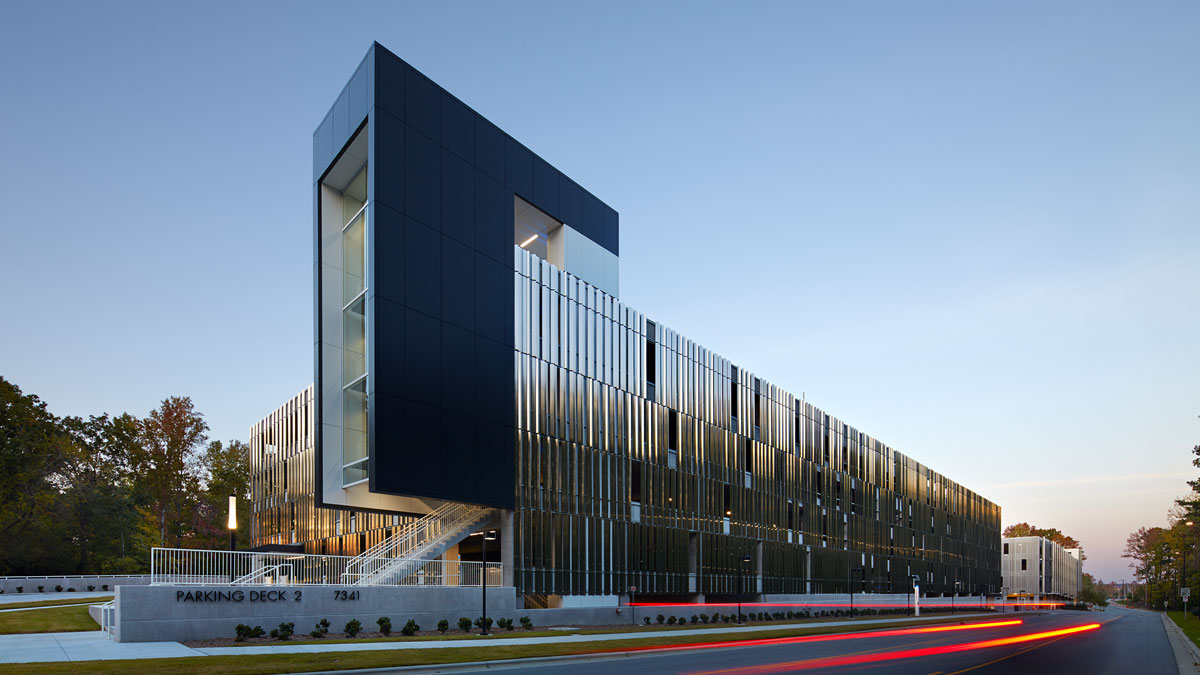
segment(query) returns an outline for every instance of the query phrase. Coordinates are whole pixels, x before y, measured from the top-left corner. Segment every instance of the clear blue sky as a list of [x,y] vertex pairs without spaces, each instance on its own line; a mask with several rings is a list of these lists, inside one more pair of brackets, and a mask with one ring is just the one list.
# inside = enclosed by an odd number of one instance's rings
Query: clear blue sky
[[1001,503],[1006,524],[1023,520],[1060,528],[1086,543],[1089,571],[1107,579],[1130,576],[1119,554],[1129,530],[1163,522],[1168,504],[1186,490],[1191,444],[1200,443],[1200,283],[1200,5],[1194,2],[918,3],[501,3],[7,3],[0,29],[0,184],[4,206],[0,242],[0,374],[46,399],[56,413],[147,412],[168,394],[191,395],[219,438],[245,438],[249,425],[312,381],[311,133],[373,39],[382,42],[621,212],[622,300]]

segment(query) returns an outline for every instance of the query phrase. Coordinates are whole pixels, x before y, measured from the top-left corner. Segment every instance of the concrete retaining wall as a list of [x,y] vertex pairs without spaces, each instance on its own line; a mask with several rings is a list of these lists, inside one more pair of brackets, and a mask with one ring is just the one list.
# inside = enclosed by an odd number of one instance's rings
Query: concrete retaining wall
[[149,575],[130,575],[132,576],[52,577],[27,578],[13,577],[0,577],[0,589],[6,594],[16,594],[18,585],[23,587],[23,593],[38,593],[38,586],[42,586],[45,592],[55,592],[55,586],[62,586],[64,594],[70,588],[74,588],[76,592],[86,592],[89,585],[94,586],[95,590],[90,593],[102,593],[103,586],[107,585],[110,593],[117,585],[149,585]]
[[[329,619],[332,632],[341,632],[344,625],[353,618],[361,622],[363,632],[377,631],[376,618],[389,616],[397,633],[408,619],[415,619],[424,629],[433,628],[439,619],[449,619],[453,625],[461,615],[473,619],[481,614],[481,592],[479,588],[310,586],[123,586],[117,588],[114,637],[118,642],[173,641],[234,637],[236,624],[259,625],[268,631],[284,622],[295,622],[295,632],[301,636],[308,633],[320,619]],[[497,618],[517,615],[515,589],[488,588],[488,615]]]
[[[213,586],[122,586],[117,589],[114,637],[121,642],[199,640],[234,636],[236,624],[259,625],[268,631],[283,622],[294,622],[297,637],[305,636],[320,619],[329,619],[331,632],[341,632],[349,619],[359,620],[365,633],[377,631],[376,618],[388,615],[396,632],[411,618],[427,630],[434,628],[439,620],[447,619],[454,628],[459,617],[477,618],[481,612],[481,591],[477,588],[404,587],[263,586],[247,587]],[[736,614],[736,606],[693,605],[572,607],[557,609],[524,609],[513,588],[505,587],[488,590],[488,614],[492,619],[530,617],[536,627],[625,624],[642,623],[647,615],[655,622],[657,615],[689,617],[700,614]],[[742,612],[768,612],[807,611],[813,613],[847,611],[848,595],[763,596],[761,603],[788,603],[774,606],[745,604]],[[855,609],[885,609],[901,612],[908,604],[904,594],[855,595]],[[959,597],[954,604],[962,611],[978,610],[981,605],[980,598]],[[951,598],[922,598],[922,608],[949,607]]]

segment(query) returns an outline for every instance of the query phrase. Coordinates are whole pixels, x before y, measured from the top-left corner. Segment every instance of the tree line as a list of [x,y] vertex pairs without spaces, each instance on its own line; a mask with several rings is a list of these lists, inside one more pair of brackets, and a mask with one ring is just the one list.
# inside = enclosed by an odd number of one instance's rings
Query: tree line
[[208,441],[208,425],[187,396],[169,396],[141,419],[129,413],[57,417],[37,395],[23,393],[19,387],[0,376],[0,575],[86,574],[131,574],[148,572],[150,547],[228,549],[228,496],[238,496],[238,547],[249,546],[248,446],[240,441]]
[[[1182,609],[1181,588],[1196,589],[1200,578],[1200,550],[1197,546],[1200,526],[1200,479],[1186,481],[1190,491],[1188,496],[1175,501],[1168,511],[1168,523],[1166,527],[1141,527],[1128,536],[1123,557],[1130,559],[1130,566],[1137,581],[1130,590],[1130,598],[1137,603],[1155,609]],[[1193,466],[1200,468],[1200,444],[1192,447]],[[1189,602],[1193,612],[1200,603],[1196,593]]]

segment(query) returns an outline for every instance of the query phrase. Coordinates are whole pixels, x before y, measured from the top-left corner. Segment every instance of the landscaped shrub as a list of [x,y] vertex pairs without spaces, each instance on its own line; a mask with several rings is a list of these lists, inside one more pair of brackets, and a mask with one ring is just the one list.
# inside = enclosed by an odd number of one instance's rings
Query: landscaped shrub
[[461,617],[458,621],[458,626],[461,631],[466,632],[470,632],[472,624],[471,620],[466,617]]
[[707,624],[709,621],[709,617],[707,614],[701,613],[699,617],[700,622],[703,623]]
[[23,586],[17,586],[16,589],[18,593],[23,593]]
[[690,619],[690,624],[694,624],[698,623],[698,616],[696,615],[692,615]]
[[91,592],[95,590],[95,586],[93,585],[88,585],[87,588],[88,591]]
[[[675,625],[676,623],[676,617],[674,616],[670,616],[667,621],[668,626],[669,625]],[[662,623],[661,616],[660,614],[660,618],[659,622]]]
[[235,628],[235,641],[243,641],[248,638],[255,637],[254,632],[254,628],[245,624],[237,624]]
[[644,624],[646,625],[650,625],[651,621],[651,618],[647,616],[648,617],[644,617]]
[[55,591],[57,592],[61,592],[63,591],[63,587],[60,585],[56,585],[55,587]]
[[71,587],[66,590],[69,592],[75,592],[75,588]]
[[485,632],[489,630],[493,623],[493,619],[490,617],[478,617],[474,623],[475,626],[481,628],[481,630]]
[[108,584],[103,584],[102,586],[102,590],[104,591],[108,591],[109,589],[109,588]]
[[525,630],[532,630],[534,626],[532,620],[527,616],[522,616],[519,620],[520,623]]
[[656,618],[658,624],[664,624],[665,620],[665,616],[661,614],[658,614]]
[[440,633],[445,634],[449,627],[449,622],[445,619],[441,619],[437,625],[437,629]]
[[326,634],[329,632],[330,624],[329,620],[324,618],[318,622],[317,627],[321,630],[322,634]]
[[361,630],[361,623],[356,619],[352,619],[344,626],[344,632],[351,638],[355,637]]
[[385,636],[389,636],[392,630],[391,622],[389,617],[379,617],[376,622],[379,627],[380,632]]
[[40,585],[36,588],[38,588],[38,592],[40,593],[44,592],[44,586]]
[[323,637],[325,633],[321,629],[320,625],[316,624],[313,629],[310,633],[311,637],[315,638],[319,638]]
[[680,625],[684,625],[687,621],[686,617],[682,616],[678,616],[680,617],[677,617],[677,623]]
[[402,634],[407,636],[411,636],[420,630],[420,626],[413,620],[409,619],[406,623],[401,630]]
[[294,631],[294,622],[285,622],[280,624],[278,628],[270,630],[270,637],[283,641],[289,640]]

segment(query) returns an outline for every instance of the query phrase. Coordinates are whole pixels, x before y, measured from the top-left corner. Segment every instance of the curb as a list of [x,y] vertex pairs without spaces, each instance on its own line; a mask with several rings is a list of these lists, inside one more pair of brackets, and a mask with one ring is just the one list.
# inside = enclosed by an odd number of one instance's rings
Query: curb
[[[707,649],[702,643],[697,643],[694,648],[680,647],[661,652],[643,649],[631,649],[627,650],[538,657],[526,657],[510,659],[401,666],[329,671],[303,671],[292,675],[366,675],[380,673],[449,673],[467,671],[518,669],[530,666],[549,665],[556,663],[582,663],[613,660],[622,658],[637,657],[641,658],[665,656]],[[726,648],[744,648],[739,646]]]
[[[529,657],[513,659],[420,665],[387,667],[364,669],[327,671],[305,671],[292,675],[366,675],[374,673],[403,673],[412,672],[435,673],[449,673],[462,671],[487,670],[498,670],[522,668],[534,665],[548,665],[565,662],[582,662],[605,661],[634,656],[648,657],[667,655],[641,651],[620,651],[615,652],[539,657]],[[673,654],[696,650],[676,650]]]
[[1182,628],[1166,615],[1162,613],[1161,618],[1176,658],[1177,666],[1181,675],[1185,673],[1195,673],[1200,674],[1200,648],[1183,632]]

